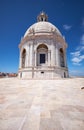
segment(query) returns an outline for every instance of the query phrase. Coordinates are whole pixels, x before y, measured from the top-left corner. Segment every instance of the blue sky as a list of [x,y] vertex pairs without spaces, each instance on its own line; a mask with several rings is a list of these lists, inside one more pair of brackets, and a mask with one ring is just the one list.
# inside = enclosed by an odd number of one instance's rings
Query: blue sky
[[84,75],[84,0],[0,0],[0,72],[18,72],[19,60],[19,50],[18,46],[20,42],[21,38],[24,34],[28,27],[33,24],[37,21],[36,18],[38,14],[42,11],[46,12],[49,18],[49,22],[50,22],[56,26],[65,37],[66,41],[68,45],[67,52],[67,62],[69,70],[70,75]]

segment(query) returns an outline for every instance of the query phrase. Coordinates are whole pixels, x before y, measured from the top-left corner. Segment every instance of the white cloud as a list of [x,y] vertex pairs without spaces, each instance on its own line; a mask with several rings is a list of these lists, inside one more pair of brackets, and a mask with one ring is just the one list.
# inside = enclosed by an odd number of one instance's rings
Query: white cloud
[[80,40],[80,44],[75,50],[75,52],[71,52],[70,55],[71,53],[71,60],[74,65],[81,65],[81,63],[84,59],[84,34],[83,34]]
[[77,52],[71,52],[70,54],[73,56],[79,56],[80,55],[80,51],[75,51]]
[[83,59],[84,61],[84,55],[80,55],[82,56],[74,57],[72,58],[72,62],[76,64],[79,64]]
[[72,58],[71,60],[74,65],[82,65],[80,64],[84,59],[84,55],[80,53],[82,52],[80,51],[77,51],[69,53],[71,54]]
[[72,60],[73,62],[78,63],[80,62],[80,59],[76,57],[75,56]]
[[80,58],[82,60],[84,60],[84,55],[81,55]]
[[64,26],[63,24],[63,28],[67,31],[68,31],[73,27],[70,25],[65,24]]
[[79,50],[81,51],[79,52],[84,51],[84,45],[81,45],[76,48],[77,52]]

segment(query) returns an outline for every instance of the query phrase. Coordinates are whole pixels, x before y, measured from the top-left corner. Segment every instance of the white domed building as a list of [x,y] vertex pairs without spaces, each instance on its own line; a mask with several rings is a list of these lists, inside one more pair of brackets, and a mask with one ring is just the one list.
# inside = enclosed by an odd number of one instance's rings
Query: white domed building
[[67,44],[65,40],[60,32],[52,23],[48,22],[48,17],[43,11],[37,18],[37,23],[36,23],[29,27],[24,35],[25,36],[21,39],[21,43],[19,44],[20,52],[20,58],[19,69],[18,74],[19,78],[28,79],[34,78],[35,79],[54,79],[60,77],[65,78],[63,77],[68,77],[68,71],[66,59],[66,52]]

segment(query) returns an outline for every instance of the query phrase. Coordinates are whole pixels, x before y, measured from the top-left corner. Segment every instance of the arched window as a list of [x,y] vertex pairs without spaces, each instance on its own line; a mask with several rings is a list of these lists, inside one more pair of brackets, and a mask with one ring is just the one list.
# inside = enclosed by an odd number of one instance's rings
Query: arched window
[[64,78],[66,78],[66,73],[64,71]]
[[43,18],[41,18],[41,21],[43,21]]
[[65,66],[64,59],[64,53],[62,48],[61,47],[59,51],[60,53],[60,66],[63,67]]
[[26,54],[26,50],[24,49],[22,53],[22,68],[26,67],[25,66]]
[[38,66],[41,65],[39,66],[46,65],[47,65],[48,59],[48,47],[44,44],[40,44],[37,48],[37,64]]

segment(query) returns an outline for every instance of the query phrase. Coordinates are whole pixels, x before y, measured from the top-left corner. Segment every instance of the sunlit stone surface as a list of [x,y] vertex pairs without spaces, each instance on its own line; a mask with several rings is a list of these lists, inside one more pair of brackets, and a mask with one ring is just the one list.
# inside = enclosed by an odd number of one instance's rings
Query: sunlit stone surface
[[84,89],[80,88],[84,86],[84,78],[65,79],[51,80],[22,80],[15,78],[2,78],[4,79],[0,79],[0,130],[84,130]]

